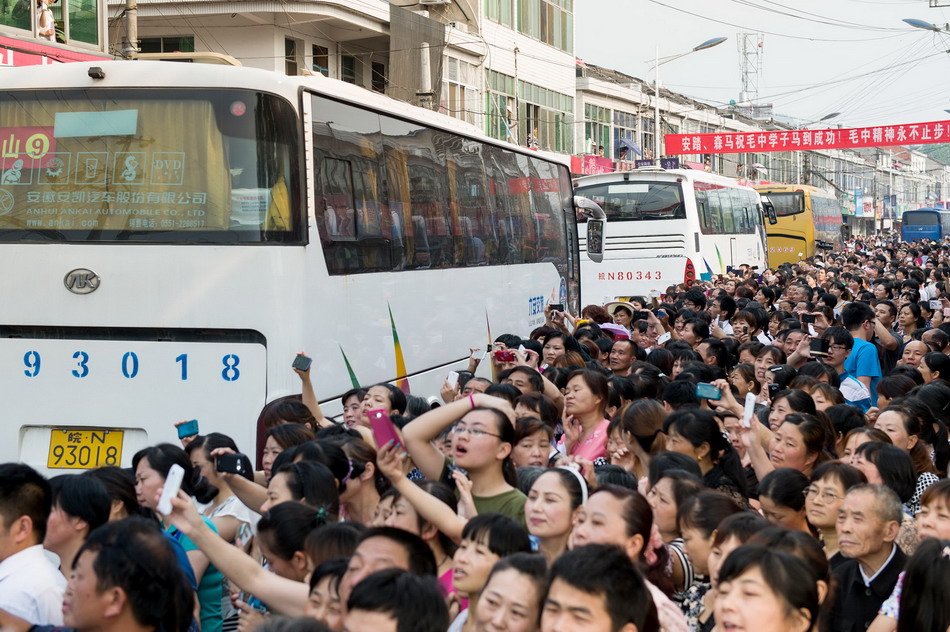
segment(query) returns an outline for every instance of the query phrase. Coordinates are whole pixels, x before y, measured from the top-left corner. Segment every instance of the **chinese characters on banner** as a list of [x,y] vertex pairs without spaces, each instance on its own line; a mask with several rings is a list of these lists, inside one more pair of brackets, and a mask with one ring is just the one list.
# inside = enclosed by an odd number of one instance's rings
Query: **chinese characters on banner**
[[739,133],[665,134],[666,154],[671,155],[688,154],[770,152],[828,149],[841,149],[910,144],[914,145],[950,142],[950,121],[933,122],[843,129],[774,131]]

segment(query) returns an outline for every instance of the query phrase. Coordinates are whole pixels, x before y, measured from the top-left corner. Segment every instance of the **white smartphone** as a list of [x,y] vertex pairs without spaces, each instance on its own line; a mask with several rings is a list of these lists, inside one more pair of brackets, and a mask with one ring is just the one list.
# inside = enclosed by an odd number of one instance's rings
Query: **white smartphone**
[[657,340],[657,344],[664,344],[670,340],[672,336],[670,332],[666,332],[659,336]]
[[755,394],[750,392],[746,395],[743,415],[741,421],[742,425],[746,428],[751,428],[751,420],[754,413],[754,408],[756,400]]
[[525,349],[524,345],[519,345],[518,352],[523,356],[524,356],[526,352],[526,347]]
[[179,464],[174,464],[170,467],[157,507],[158,511],[164,515],[169,515],[172,511],[171,499],[177,496],[182,484],[185,471]]
[[448,383],[453,389],[457,387],[459,379],[459,373],[455,371],[451,371],[448,375],[446,379]]
[[480,348],[472,353],[471,358],[477,361],[483,360],[486,356],[487,352],[485,348]]

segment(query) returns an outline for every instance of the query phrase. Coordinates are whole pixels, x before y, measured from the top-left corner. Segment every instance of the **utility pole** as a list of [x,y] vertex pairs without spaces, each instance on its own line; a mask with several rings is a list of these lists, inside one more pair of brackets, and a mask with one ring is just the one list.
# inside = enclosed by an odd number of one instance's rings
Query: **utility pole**
[[126,0],[125,18],[127,33],[127,41],[126,46],[122,52],[125,59],[135,59],[139,52],[139,44],[137,24],[137,0]]
[[416,95],[420,107],[431,110],[434,110],[434,96],[432,87],[430,48],[428,42],[422,42],[420,46],[420,70],[421,74],[420,79],[420,88]]

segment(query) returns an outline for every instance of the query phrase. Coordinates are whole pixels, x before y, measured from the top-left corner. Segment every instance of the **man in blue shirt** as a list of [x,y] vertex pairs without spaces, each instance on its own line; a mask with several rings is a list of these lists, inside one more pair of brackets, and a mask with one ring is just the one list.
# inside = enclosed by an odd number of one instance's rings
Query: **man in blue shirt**
[[843,325],[854,338],[854,345],[844,364],[844,369],[846,373],[852,376],[867,387],[871,397],[872,405],[877,406],[877,399],[876,386],[882,376],[881,368],[876,346],[871,342],[875,329],[875,314],[873,310],[868,304],[860,302],[853,302],[843,307],[842,316]]

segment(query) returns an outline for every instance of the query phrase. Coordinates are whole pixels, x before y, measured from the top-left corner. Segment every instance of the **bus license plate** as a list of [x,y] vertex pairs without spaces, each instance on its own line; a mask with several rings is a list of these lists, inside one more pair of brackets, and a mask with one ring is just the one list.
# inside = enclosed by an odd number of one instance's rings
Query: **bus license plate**
[[110,465],[118,466],[121,462],[124,432],[110,429],[89,429],[79,430],[71,428],[52,428],[51,433],[47,465],[48,469],[87,469]]

